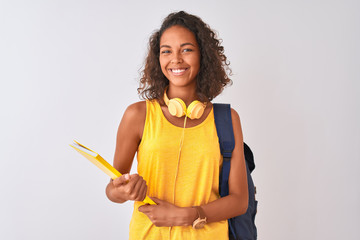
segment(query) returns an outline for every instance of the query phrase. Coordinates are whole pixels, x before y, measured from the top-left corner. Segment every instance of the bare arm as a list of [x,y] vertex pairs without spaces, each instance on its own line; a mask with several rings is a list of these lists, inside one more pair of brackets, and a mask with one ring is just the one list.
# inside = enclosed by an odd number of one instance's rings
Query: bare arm
[[[207,222],[215,222],[231,218],[242,214],[246,212],[248,205],[248,196],[247,181],[243,145],[243,139],[240,120],[239,116],[236,111],[232,109],[231,111],[235,142],[235,147],[232,154],[231,163],[231,167],[229,177],[229,195],[202,206],[201,206],[207,218]],[[159,204],[155,206],[142,206],[138,209],[145,213],[156,226],[184,226],[191,225],[196,218],[198,217],[197,212],[194,208],[181,208],[161,200],[153,199]]]
[[112,202],[122,203],[128,200],[133,200],[140,201],[144,199],[146,195],[147,187],[145,180],[137,174],[130,175],[125,173],[130,172],[134,156],[141,140],[146,114],[146,102],[139,102],[131,105],[127,108],[125,112],[118,128],[114,161],[113,165],[118,171],[124,175],[110,182],[106,188],[106,195]]

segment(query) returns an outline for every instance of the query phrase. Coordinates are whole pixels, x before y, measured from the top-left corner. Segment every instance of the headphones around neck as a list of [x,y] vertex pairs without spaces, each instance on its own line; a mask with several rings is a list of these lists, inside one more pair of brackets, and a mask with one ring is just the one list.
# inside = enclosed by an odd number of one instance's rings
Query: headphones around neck
[[172,116],[181,117],[185,115],[191,119],[199,119],[202,115],[203,114],[206,107],[206,103],[207,102],[203,103],[197,100],[193,101],[187,108],[183,100],[179,98],[174,98],[169,100],[166,93],[167,89],[167,87],[164,92],[164,99],[165,103],[168,107],[169,112]]

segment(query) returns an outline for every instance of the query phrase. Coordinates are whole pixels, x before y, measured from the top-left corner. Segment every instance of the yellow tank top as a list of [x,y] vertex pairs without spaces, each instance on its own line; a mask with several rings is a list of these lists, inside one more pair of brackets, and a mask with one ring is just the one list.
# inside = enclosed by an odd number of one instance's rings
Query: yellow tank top
[[[219,182],[219,172],[222,161],[214,119],[213,109],[203,122],[196,126],[185,129],[183,144],[179,162],[178,164],[179,149],[183,128],[175,126],[166,119],[159,104],[155,99],[151,101],[146,101],[146,119],[142,139],[137,152],[138,172],[146,181],[148,185],[148,196],[155,197],[169,202],[181,207],[187,207],[204,205],[217,199],[220,197],[218,192]],[[150,221],[146,215],[138,211],[138,207],[142,204],[139,202],[135,202],[132,218],[130,224],[130,240],[160,240],[164,239],[179,240],[202,240],[213,239],[222,240],[228,239],[228,226],[226,220],[218,222],[210,223],[206,224],[204,228],[195,230],[191,226],[157,227]]]

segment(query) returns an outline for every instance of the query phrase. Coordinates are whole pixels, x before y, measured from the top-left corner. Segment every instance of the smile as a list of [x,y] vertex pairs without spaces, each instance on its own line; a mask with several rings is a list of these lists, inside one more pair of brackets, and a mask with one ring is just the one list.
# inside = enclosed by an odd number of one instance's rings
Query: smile
[[177,69],[173,68],[168,69],[175,75],[181,75],[189,68],[175,68]]

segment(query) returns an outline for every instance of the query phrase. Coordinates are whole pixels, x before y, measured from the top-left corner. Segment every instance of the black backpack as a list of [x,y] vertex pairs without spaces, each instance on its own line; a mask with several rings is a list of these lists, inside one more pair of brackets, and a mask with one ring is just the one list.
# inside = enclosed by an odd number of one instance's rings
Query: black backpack
[[[257,212],[257,202],[255,198],[256,190],[250,173],[254,170],[255,166],[253,154],[248,145],[244,142],[244,152],[246,165],[249,197],[248,208],[245,214],[228,219],[229,231],[229,239],[242,240],[257,240],[257,230],[255,224],[255,216]],[[223,158],[223,165],[220,173],[219,186],[219,192],[221,197],[227,196],[229,192],[228,180],[229,176],[231,155],[235,145],[233,130],[232,126],[231,111],[230,104],[213,104],[214,110],[215,122],[219,139],[220,147]]]

